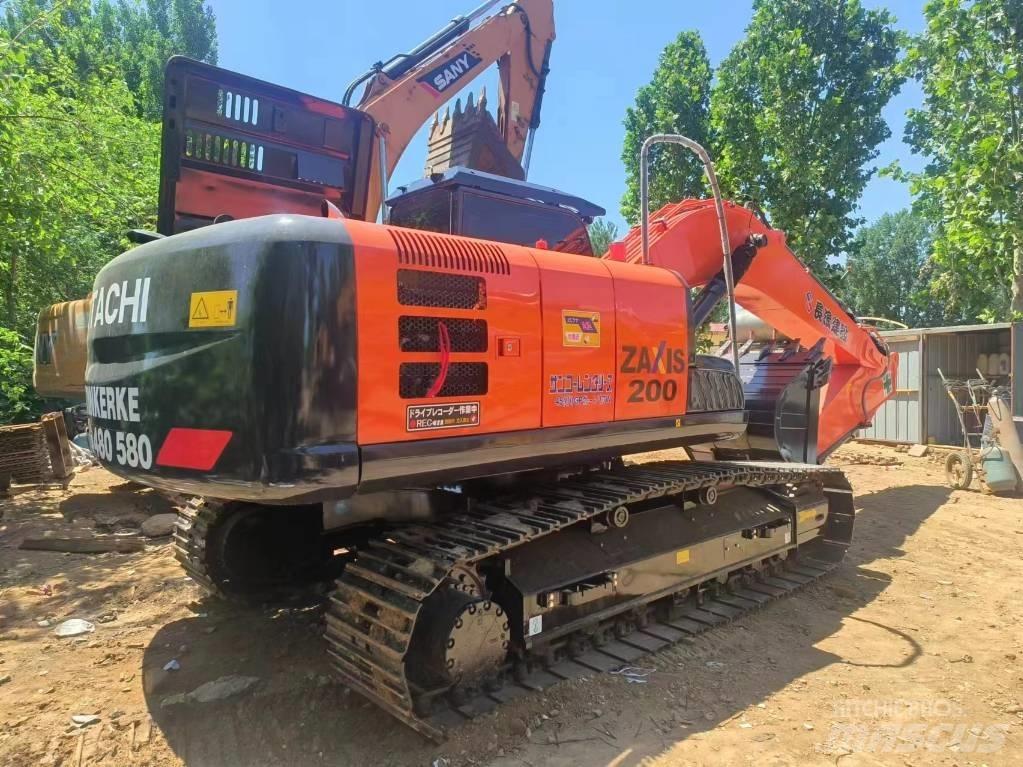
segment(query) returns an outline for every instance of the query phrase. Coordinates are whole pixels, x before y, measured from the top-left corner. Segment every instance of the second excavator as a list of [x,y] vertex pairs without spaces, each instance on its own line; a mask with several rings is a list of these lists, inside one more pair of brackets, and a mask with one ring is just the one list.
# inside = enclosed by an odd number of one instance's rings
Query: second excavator
[[[515,696],[582,674],[608,670],[735,617],[821,576],[840,561],[852,537],[852,490],[840,471],[819,464],[889,398],[896,359],[800,262],[777,232],[750,210],[722,200],[685,200],[651,214],[604,258],[591,258],[584,225],[600,209],[577,197],[522,181],[455,167],[405,189],[394,199],[390,225],[365,221],[373,197],[362,169],[375,161],[381,190],[390,161],[368,148],[379,133],[371,115],[339,105],[291,98],[250,79],[179,60],[170,74],[161,220],[186,224],[111,261],[95,280],[86,382],[92,442],[107,468],[143,484],[196,496],[181,512],[175,541],[185,570],[208,589],[227,598],[264,600],[303,583],[331,582],[325,609],[326,651],[343,682],[430,738]],[[696,352],[695,331],[717,305],[743,305],[793,340],[709,356]],[[445,83],[465,52],[455,44],[434,46],[425,62]],[[666,448],[682,449],[688,459],[631,463],[627,455]],[[517,18],[514,2],[498,14]]]

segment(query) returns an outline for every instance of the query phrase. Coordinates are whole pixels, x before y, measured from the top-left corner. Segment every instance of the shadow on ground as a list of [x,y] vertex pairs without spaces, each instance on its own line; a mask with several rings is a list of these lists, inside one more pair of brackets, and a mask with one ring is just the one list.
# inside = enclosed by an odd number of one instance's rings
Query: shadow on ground
[[[845,563],[820,584],[685,645],[664,650],[652,661],[664,670],[645,685],[626,685],[605,675],[590,683],[603,691],[610,684],[621,715],[598,729],[584,713],[562,723],[554,744],[543,731],[522,735],[521,720],[544,710],[539,693],[470,724],[450,742],[438,748],[331,679],[320,635],[320,613],[316,610],[234,610],[207,603],[196,605],[196,616],[169,624],[159,631],[145,652],[143,673],[147,707],[171,748],[188,767],[261,767],[265,765],[427,765],[440,753],[457,762],[466,742],[476,763],[523,764],[516,756],[499,757],[499,748],[510,749],[526,741],[549,755],[529,764],[575,764],[584,759],[602,764],[635,765],[693,734],[708,730],[805,675],[836,662],[898,667],[914,664],[922,650],[913,638],[892,627],[857,618],[863,629],[891,634],[889,656],[842,659],[815,646],[838,631],[848,616],[876,599],[887,587],[890,577],[869,568],[872,561],[902,556],[902,544],[949,497],[949,489],[929,486],[911,486],[886,489],[857,499],[857,536]],[[232,698],[214,703],[171,703],[166,699],[226,675],[252,676],[260,680],[251,690]],[[714,652],[724,641],[731,647],[730,669],[752,681],[740,691],[726,689],[698,659]],[[651,717],[632,730],[629,704],[642,698],[663,702],[664,719]],[[547,690],[544,697],[571,699],[581,682],[574,681]],[[685,689],[671,675],[681,665],[695,670]],[[179,671],[162,670],[172,658],[180,661]],[[574,751],[571,744],[588,746],[584,756]]]

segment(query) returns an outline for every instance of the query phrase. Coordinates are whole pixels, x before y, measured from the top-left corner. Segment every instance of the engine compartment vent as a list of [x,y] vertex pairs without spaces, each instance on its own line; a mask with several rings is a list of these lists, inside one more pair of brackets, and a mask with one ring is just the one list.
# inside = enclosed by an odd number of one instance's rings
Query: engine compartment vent
[[401,228],[388,228],[389,232],[397,248],[400,264],[441,268],[465,272],[477,272],[510,275],[510,266],[506,257],[499,247],[485,242]]
[[[456,362],[450,364],[442,386],[436,396],[443,397],[477,395],[485,395],[488,390],[488,364],[481,362]],[[424,398],[440,374],[441,368],[440,363],[413,363],[401,363],[399,371],[399,391],[402,399]]]
[[402,352],[436,352],[440,350],[440,343],[438,325],[443,323],[448,332],[450,340],[450,351],[458,353],[474,353],[487,352],[488,346],[487,321],[442,317],[400,316],[398,323],[399,345]]
[[397,288],[398,300],[401,305],[437,308],[447,308],[484,310],[487,305],[487,297],[486,284],[484,278],[423,270],[399,269],[397,273]]

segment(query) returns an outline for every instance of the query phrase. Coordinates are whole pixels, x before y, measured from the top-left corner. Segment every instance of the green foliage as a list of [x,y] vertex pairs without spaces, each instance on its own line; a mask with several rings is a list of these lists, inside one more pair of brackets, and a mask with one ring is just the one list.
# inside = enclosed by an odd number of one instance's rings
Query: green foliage
[[[197,0],[148,0],[145,6],[124,0],[116,5],[106,0],[11,0],[0,12],[0,232],[0,327],[25,340],[33,337],[37,313],[45,305],[86,296],[101,265],[129,246],[123,235],[129,228],[154,227],[158,189],[159,139],[159,70],[167,53],[177,51],[211,58],[217,53],[211,15]],[[32,415],[17,403],[31,403],[31,398],[9,395],[0,404],[0,421]]]
[[951,321],[1004,320],[1023,312],[1023,74],[1023,4],[1018,0],[930,0],[925,7],[926,31],[911,43],[905,62],[906,71],[920,81],[925,95],[924,108],[910,111],[905,140],[929,161],[922,173],[895,173],[901,178],[910,180],[915,209],[935,225],[934,274],[928,289],[932,302],[945,307]]
[[13,331],[0,327],[0,424],[8,424],[31,420],[32,415],[40,412],[42,404],[35,394],[32,384],[32,349]]
[[[9,0],[4,16],[0,17],[0,35],[17,36],[21,42],[40,42],[50,51],[60,50],[63,57],[73,65],[76,77],[82,81],[114,71],[122,79],[132,94],[138,116],[159,121],[162,112],[163,68],[168,58],[178,54],[215,64],[217,60],[217,43],[215,21],[212,9],[202,0],[102,0]],[[37,52],[32,55],[31,64],[44,63]]]
[[768,211],[773,225],[786,231],[794,251],[823,279],[835,271],[828,260],[844,252],[858,220],[853,215],[858,200],[873,171],[869,163],[878,156],[878,145],[891,134],[880,112],[900,87],[901,77],[895,68],[900,40],[888,12],[865,10],[858,0],[755,0],[753,18],[743,38],[720,65],[710,103],[718,171],[728,196],[755,199]]
[[[664,50],[652,81],[638,91],[635,106],[627,110],[623,151],[628,187],[622,202],[622,214],[631,222],[638,220],[639,152],[644,139],[655,132],[682,133],[711,148],[727,196],[756,202],[768,212],[774,225],[786,231],[794,250],[823,278],[836,275],[830,261],[845,252],[858,219],[853,215],[859,198],[874,169],[869,166],[889,132],[881,112],[903,80],[896,66],[900,40],[887,11],[866,11],[858,0],[755,0],[753,18],[741,40],[719,67],[711,89],[712,72],[699,35],[685,31]],[[700,164],[676,146],[655,148],[651,169],[651,210],[671,200],[707,194]]]
[[617,225],[610,221],[604,218],[598,218],[589,225],[588,231],[594,255],[597,256],[603,256],[607,251],[611,243],[617,239],[618,235]]
[[[132,95],[116,74],[105,70],[81,79],[68,56],[39,42],[16,43],[0,54],[0,217],[5,235],[0,241],[0,288],[4,297],[2,323],[30,338],[38,310],[49,303],[86,296],[98,269],[127,245],[122,236],[131,227],[152,225],[158,184],[158,125],[135,117]],[[34,62],[32,67],[19,66],[28,59]]]
[[942,307],[933,303],[926,292],[931,266],[929,259],[932,238],[930,226],[923,218],[905,210],[892,214],[884,214],[874,223],[859,230],[853,239],[847,261],[847,273],[842,283],[842,295],[857,314],[894,320],[916,327],[942,323],[946,319]]
[[[213,64],[217,63],[217,43],[214,13],[202,0],[148,0],[144,6],[127,4],[121,0],[111,16],[105,17],[104,25],[112,33],[105,39],[112,40],[127,85],[135,95],[141,115],[154,120],[159,119],[162,111],[163,69],[166,62],[172,55],[181,54]],[[105,0],[98,7],[97,13],[102,14]]]
[[[625,136],[622,157],[626,170],[626,189],[621,206],[623,216],[631,223],[637,223],[639,216],[639,155],[644,140],[656,133],[681,133],[706,146],[708,141],[709,119],[709,102],[712,72],[704,45],[698,33],[686,30],[661,53],[652,81],[638,90],[635,106],[626,109]],[[660,145],[652,148],[650,158],[650,210],[654,211],[665,203],[688,197],[702,197],[706,192],[702,167],[688,151],[676,146]]]

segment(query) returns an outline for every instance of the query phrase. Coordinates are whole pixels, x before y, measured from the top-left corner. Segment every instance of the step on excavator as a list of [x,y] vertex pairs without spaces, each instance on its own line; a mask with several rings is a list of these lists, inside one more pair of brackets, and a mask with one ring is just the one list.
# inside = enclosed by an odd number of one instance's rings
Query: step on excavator
[[[516,179],[456,167],[435,174],[390,196],[390,223],[373,222],[397,153],[386,149],[397,118],[319,99],[180,58],[168,64],[159,235],[110,262],[94,281],[86,383],[92,445],[109,470],[146,485],[196,496],[181,509],[175,540],[182,566],[203,587],[224,598],[260,602],[328,582],[324,638],[333,667],[342,682],[431,739],[507,700],[571,677],[609,670],[734,618],[818,578],[840,562],[853,534],[852,490],[841,472],[820,464],[890,397],[897,360],[806,268],[757,212],[721,199],[707,152],[684,137],[654,136],[643,146],[641,224],[600,258],[593,257],[585,226],[601,209],[577,197]],[[534,127],[554,29],[549,0],[519,0],[490,14],[457,20],[414,52],[368,72],[366,105],[391,93],[436,105],[476,66],[519,59],[524,44],[534,65],[503,71],[500,124],[509,151],[521,161]],[[647,211],[647,150],[658,141],[682,144],[702,160],[715,195]],[[718,305],[746,307],[790,341],[731,343],[716,356],[697,353],[694,333]],[[671,447],[686,457],[633,464],[627,455]],[[506,31],[493,47],[478,41],[498,27]]]

